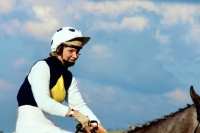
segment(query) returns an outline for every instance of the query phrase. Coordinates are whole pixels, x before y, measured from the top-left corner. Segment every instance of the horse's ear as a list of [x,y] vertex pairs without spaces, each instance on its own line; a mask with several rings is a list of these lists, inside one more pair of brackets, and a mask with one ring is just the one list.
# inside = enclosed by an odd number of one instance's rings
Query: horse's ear
[[194,90],[193,86],[191,86],[190,89],[190,95],[192,99],[192,101],[193,101],[195,106],[199,106],[200,104],[200,97]]

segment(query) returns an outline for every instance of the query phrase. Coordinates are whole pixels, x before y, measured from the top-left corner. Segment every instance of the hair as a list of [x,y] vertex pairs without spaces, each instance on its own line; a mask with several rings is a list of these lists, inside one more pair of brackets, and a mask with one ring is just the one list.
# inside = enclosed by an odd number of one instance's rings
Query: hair
[[56,51],[53,51],[48,54],[51,56],[56,56],[56,57],[62,54],[63,50],[65,46],[63,45],[59,45],[56,49]]

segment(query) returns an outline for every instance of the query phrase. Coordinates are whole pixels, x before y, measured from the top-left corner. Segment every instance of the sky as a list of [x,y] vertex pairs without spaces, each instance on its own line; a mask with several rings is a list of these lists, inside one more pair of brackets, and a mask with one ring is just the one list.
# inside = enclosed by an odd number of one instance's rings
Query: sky
[[[200,2],[194,0],[189,2],[185,1],[169,1],[113,0],[100,0],[96,1],[88,0],[62,0],[58,1],[48,0],[0,0],[0,65],[0,130],[10,132],[15,131],[17,103],[16,95],[27,73],[33,64],[38,60],[49,57],[51,38],[55,31],[65,26],[70,26],[82,31],[83,35],[92,37],[91,39],[84,47],[81,51],[81,55],[74,66],[69,69],[73,74],[77,81],[81,93],[88,106],[100,120],[103,126],[107,129],[127,129],[129,125],[137,125],[155,119],[176,111],[180,108],[184,108],[188,103],[192,104],[189,92],[190,85],[193,85],[196,92],[200,94],[200,22]],[[65,118],[54,116],[49,116],[60,128],[75,131],[75,127],[78,123],[72,118]]]

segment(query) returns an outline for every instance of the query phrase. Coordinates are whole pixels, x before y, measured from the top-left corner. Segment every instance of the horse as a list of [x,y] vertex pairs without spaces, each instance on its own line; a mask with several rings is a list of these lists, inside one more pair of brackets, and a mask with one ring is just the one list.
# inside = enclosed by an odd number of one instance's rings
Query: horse
[[139,125],[135,127],[133,126],[129,126],[128,130],[125,130],[124,133],[200,133],[200,97],[195,91],[192,85],[190,88],[190,95],[192,100],[194,104],[186,104],[188,105],[184,108],[181,108],[177,111],[168,115],[162,117],[154,120],[152,121],[147,122],[144,124]]

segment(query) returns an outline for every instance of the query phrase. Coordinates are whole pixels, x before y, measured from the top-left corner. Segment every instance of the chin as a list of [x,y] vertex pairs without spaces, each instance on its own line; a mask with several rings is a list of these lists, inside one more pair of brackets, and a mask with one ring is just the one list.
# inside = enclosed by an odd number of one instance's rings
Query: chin
[[67,62],[66,65],[68,67],[74,66],[75,64],[75,62]]

